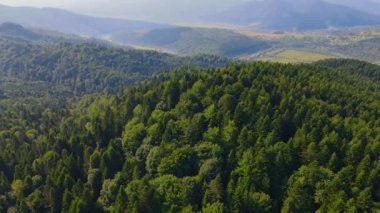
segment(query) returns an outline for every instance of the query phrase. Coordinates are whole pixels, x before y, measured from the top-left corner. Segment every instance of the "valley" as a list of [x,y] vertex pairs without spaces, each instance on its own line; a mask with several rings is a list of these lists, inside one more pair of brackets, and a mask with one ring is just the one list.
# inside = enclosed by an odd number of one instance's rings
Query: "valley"
[[380,27],[359,27],[355,28],[346,28],[307,32],[265,32],[239,31],[245,35],[258,37],[272,44],[270,48],[251,55],[241,56],[245,59],[257,60],[264,59],[268,59],[276,61],[281,61],[281,57],[276,57],[277,53],[280,53],[290,51],[299,51],[306,52],[315,56],[314,60],[312,59],[306,60],[298,55],[294,59],[288,62],[293,62],[297,63],[315,61],[325,58],[353,58],[379,64],[379,51],[380,43],[376,41],[380,40]]
[[[211,54],[227,57],[257,60],[272,53],[285,50],[296,51],[304,51],[322,55],[343,58],[353,58],[368,61],[374,63],[379,63],[379,54],[380,24],[366,21],[376,19],[373,14],[365,14],[354,16],[359,20],[364,20],[351,25],[329,25],[321,28],[312,28],[306,30],[271,28],[266,29],[256,28],[248,25],[224,22],[220,20],[203,20],[184,22],[180,25],[117,19],[99,18],[72,13],[67,11],[48,8],[42,9],[23,7],[14,7],[0,6],[0,23],[5,21],[14,22],[34,31],[41,31],[52,34],[61,34],[65,37],[72,37],[79,36],[86,39],[93,39],[101,42],[123,47],[133,47],[137,49],[146,49],[181,55]],[[258,10],[262,7],[280,8],[282,4],[289,5],[288,0],[282,0],[278,2],[272,0],[268,0],[256,9]],[[347,13],[352,14],[354,10],[339,6],[334,7],[330,12],[339,11],[343,14]],[[50,21],[53,14],[59,14],[61,24],[53,25]],[[319,7],[328,7],[329,3],[318,3],[318,0],[313,0],[309,9],[316,3]],[[333,20],[338,20],[342,19],[343,15],[327,17]],[[230,14],[244,15],[244,10],[239,13],[226,11],[225,13]],[[27,20],[23,15],[26,11],[32,15]],[[276,56],[270,56],[270,60],[276,60]],[[250,8],[249,4],[240,7]],[[276,13],[269,9],[268,14]],[[294,8],[286,6],[291,12]],[[341,23],[338,21],[333,21],[330,23]],[[295,61],[294,59],[290,61],[301,62],[306,60]],[[305,0],[297,0],[301,3]],[[74,24],[71,20],[77,20]],[[298,3],[294,1],[291,5]]]
[[[380,0],[363,0],[367,5],[349,0],[272,0],[179,2],[146,0],[142,1],[61,1],[56,0],[27,2],[12,0],[17,6],[0,5],[0,212],[15,213],[50,212],[55,213],[121,213],[125,212],[148,213],[247,213],[380,212],[380,20],[376,8],[380,8]],[[150,19],[136,20],[128,17],[129,7],[153,17],[160,14],[171,19],[167,22]],[[57,4],[91,12],[84,15],[67,10],[40,6]],[[112,11],[112,17],[95,15]]]

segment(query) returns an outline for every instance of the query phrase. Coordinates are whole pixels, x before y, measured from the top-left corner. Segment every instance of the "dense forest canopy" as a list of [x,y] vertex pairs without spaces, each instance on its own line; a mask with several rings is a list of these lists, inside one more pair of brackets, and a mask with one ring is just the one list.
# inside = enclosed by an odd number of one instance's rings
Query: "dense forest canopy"
[[[250,64],[233,64],[223,68],[212,69],[190,68],[178,68],[147,80],[127,87],[118,94],[100,94],[86,95],[78,100],[67,102],[53,97],[6,99],[1,100],[0,148],[0,211],[27,212],[313,212],[370,212],[380,210],[380,100],[379,67],[356,61],[331,60],[309,65],[295,65],[258,62]],[[52,80],[65,81],[64,77],[51,76]],[[77,50],[88,51],[87,47],[78,46]]]
[[75,95],[80,95],[114,89],[121,88],[126,85],[145,78],[171,68],[190,65],[207,68],[224,66],[230,61],[226,58],[208,55],[202,55],[183,57],[160,53],[155,51],[149,51],[115,48],[104,45],[92,43],[58,42],[49,42],[33,41],[22,39],[9,38],[0,36],[0,81],[1,82],[0,89],[9,94],[10,97],[23,95],[28,96],[41,95],[40,90],[51,90],[52,93]]

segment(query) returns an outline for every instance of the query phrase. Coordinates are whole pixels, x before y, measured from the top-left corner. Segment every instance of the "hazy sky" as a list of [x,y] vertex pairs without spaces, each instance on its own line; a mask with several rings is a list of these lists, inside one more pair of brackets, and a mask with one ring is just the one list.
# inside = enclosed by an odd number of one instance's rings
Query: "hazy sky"
[[[195,17],[200,14],[209,14],[219,10],[248,1],[256,1],[254,0],[0,0],[0,4],[19,6],[51,7],[61,8],[80,13],[96,16],[112,17],[134,19],[150,20],[154,21],[171,22],[173,21],[173,17]],[[361,1],[359,0],[339,0],[342,1]],[[338,1],[336,0],[327,0],[330,1]],[[376,1],[380,2],[380,0],[372,0]]]

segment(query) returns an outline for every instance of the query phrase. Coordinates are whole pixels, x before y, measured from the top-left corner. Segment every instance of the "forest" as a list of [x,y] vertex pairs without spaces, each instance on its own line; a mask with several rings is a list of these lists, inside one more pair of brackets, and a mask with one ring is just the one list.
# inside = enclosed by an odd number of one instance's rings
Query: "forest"
[[[333,59],[311,64],[296,65],[264,62],[236,63],[217,68],[185,67],[181,66],[143,80],[131,82],[114,92],[104,92],[104,89],[119,84],[103,84],[90,77],[88,85],[80,86],[75,82],[84,72],[62,68],[52,72],[46,72],[50,65],[38,65],[35,73],[11,74],[1,69],[4,75],[24,81],[28,78],[45,79],[78,92],[76,98],[52,95],[47,91],[40,91],[41,95],[9,97],[4,91],[0,101],[0,212],[206,212],[375,212],[380,210],[380,67],[356,60],[337,60]],[[128,70],[128,65],[123,64],[123,58],[112,57],[114,62],[108,70]],[[88,52],[94,48],[95,54],[103,54],[95,47],[78,46],[72,50]],[[35,59],[21,60],[9,67],[28,64],[29,60],[43,60],[36,54]],[[85,57],[91,67],[97,67],[98,60]],[[144,64],[165,68],[162,64],[154,65],[144,59]],[[69,59],[58,63],[66,65],[76,61]],[[94,69],[90,74],[105,79]]]
[[[66,39],[54,40],[51,38],[40,40],[34,40],[4,36],[0,32],[0,78],[0,90],[10,97],[29,96],[42,96],[41,91],[49,90],[51,95],[65,96],[69,97],[104,91],[121,89],[125,85],[142,80],[152,75],[157,74],[165,70],[177,67],[191,66],[207,68],[215,67],[219,67],[227,65],[230,59],[222,57],[203,54],[183,57],[161,53],[153,51],[120,48],[88,41],[74,41]],[[16,32],[20,34],[20,29]]]

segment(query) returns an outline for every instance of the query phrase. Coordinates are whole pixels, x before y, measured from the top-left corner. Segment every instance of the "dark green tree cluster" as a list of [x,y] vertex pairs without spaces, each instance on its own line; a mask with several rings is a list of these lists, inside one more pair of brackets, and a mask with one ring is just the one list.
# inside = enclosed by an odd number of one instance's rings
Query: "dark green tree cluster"
[[315,63],[318,64],[323,65],[331,68],[338,69],[341,71],[346,72],[357,75],[358,76],[367,77],[373,79],[377,81],[380,81],[380,66],[369,63],[368,62],[351,59],[328,59],[320,61]]
[[[129,87],[117,95],[96,95],[86,96],[64,107],[59,103],[28,108],[28,103],[20,104],[26,109],[7,107],[9,112],[3,116],[9,119],[9,125],[1,124],[0,139],[0,211],[35,212],[371,212],[380,210],[380,87],[378,79],[363,76],[343,69],[329,68],[325,65],[291,65],[257,62],[244,65],[231,65],[224,68],[207,70],[197,69],[186,70],[177,69]],[[48,110],[55,107],[66,110],[55,112]]]

